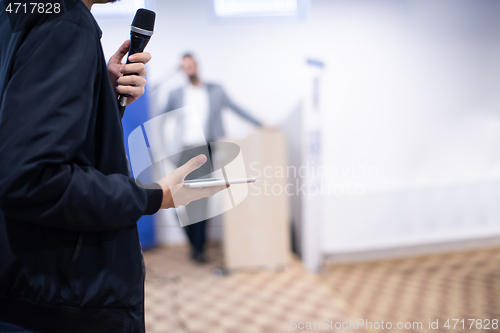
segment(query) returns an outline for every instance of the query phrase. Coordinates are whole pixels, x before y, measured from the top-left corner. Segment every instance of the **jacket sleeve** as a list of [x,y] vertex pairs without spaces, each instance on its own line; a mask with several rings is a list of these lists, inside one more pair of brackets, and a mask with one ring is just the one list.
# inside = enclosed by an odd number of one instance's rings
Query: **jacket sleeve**
[[93,32],[68,21],[58,21],[39,26],[31,32],[18,50],[0,107],[0,208],[6,216],[21,221],[26,221],[51,227],[82,231],[106,231],[130,227],[144,214],[159,208],[158,199],[148,201],[154,190],[148,190],[135,184],[133,178],[120,174],[105,175],[92,167],[75,164],[74,158],[94,126],[91,122],[96,88],[95,84],[101,53],[97,37]]
[[262,122],[261,122],[244,110],[234,103],[227,95],[222,87],[220,87],[224,102],[223,105],[228,107],[234,111],[237,114],[244,119],[248,121],[256,126],[263,126]]

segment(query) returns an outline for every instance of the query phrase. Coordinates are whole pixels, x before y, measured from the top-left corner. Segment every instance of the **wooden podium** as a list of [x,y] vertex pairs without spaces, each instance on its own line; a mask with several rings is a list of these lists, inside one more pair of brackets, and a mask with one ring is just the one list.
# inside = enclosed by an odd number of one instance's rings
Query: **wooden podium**
[[291,259],[290,245],[291,241],[289,203],[289,198],[284,191],[287,184],[286,170],[287,160],[285,136],[278,131],[262,130],[257,130],[250,133],[243,140],[222,140],[239,145],[248,177],[257,177],[257,182],[249,184],[247,197],[236,206],[223,214],[223,240],[225,268],[229,270],[244,268],[278,268],[289,263]]

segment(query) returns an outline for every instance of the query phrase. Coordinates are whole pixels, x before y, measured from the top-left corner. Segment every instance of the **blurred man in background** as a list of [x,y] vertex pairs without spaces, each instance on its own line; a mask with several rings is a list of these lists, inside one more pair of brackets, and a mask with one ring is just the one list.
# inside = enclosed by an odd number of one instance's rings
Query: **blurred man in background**
[[[200,79],[196,60],[192,54],[187,53],[182,56],[181,68],[189,80],[188,84],[171,92],[169,96],[166,108],[167,112],[187,106],[195,106],[196,114],[186,112],[179,129],[182,139],[183,152],[177,164],[181,165],[191,158],[204,151],[208,142],[214,142],[225,135],[222,119],[222,109],[228,108],[247,121],[259,127],[263,124],[233,102],[219,84],[204,82]],[[203,221],[189,225],[184,228],[192,247],[191,258],[198,263],[207,262],[204,253],[204,247],[206,239],[206,231],[207,219]],[[191,203],[187,208],[188,216],[190,211],[197,210],[197,216],[206,216],[208,200],[201,200]],[[207,175],[211,172],[210,163],[206,164],[189,175],[187,179],[195,179]],[[206,141],[196,131],[197,127],[192,125],[200,121],[204,131]]]

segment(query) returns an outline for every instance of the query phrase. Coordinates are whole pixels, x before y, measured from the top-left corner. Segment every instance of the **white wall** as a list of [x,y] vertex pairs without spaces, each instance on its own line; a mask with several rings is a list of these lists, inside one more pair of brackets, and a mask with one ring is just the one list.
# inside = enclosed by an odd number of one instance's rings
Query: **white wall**
[[500,14],[500,3],[492,1],[440,1],[379,1],[365,2],[353,1],[335,11],[340,18],[332,32],[333,45],[328,53],[333,54],[326,111],[326,164],[358,170],[378,170],[367,176],[340,176],[330,178],[333,184],[361,184],[367,192],[360,196],[325,196],[324,215],[329,217],[321,231],[324,253],[357,251],[500,235],[500,213],[494,198],[499,198],[500,170],[500,96],[497,92],[500,88],[500,26],[496,17]]
[[[460,232],[465,235],[476,229],[483,233],[499,232],[500,218],[496,209],[494,182],[500,179],[500,22],[500,2],[492,0],[313,0],[308,20],[244,20],[236,23],[218,22],[213,19],[209,1],[197,0],[168,1],[156,0],[157,23],[148,51],[154,55],[149,67],[149,82],[154,85],[162,81],[177,63],[183,51],[192,51],[199,56],[203,78],[221,83],[236,101],[267,123],[280,123],[302,98],[302,71],[305,58],[314,57],[326,62],[326,94],[324,98],[325,124],[324,156],[326,164],[344,169],[376,167],[377,172],[370,177],[340,176],[327,178],[333,184],[360,183],[365,190],[363,196],[324,196],[326,219],[322,231],[325,252],[361,249],[382,244],[421,242],[434,237],[438,240],[461,224],[457,221],[468,211],[471,227]],[[127,36],[131,18],[98,20],[104,32],[102,41],[108,58]],[[438,232],[425,226],[435,226],[440,215],[447,215],[447,227]],[[476,221],[482,214],[488,217],[488,228],[476,228]],[[478,188],[486,189],[486,202],[470,192]],[[246,126],[229,119],[234,125],[232,134],[239,134]],[[414,227],[408,227],[403,221],[412,221]],[[413,209],[404,209],[413,202]]]

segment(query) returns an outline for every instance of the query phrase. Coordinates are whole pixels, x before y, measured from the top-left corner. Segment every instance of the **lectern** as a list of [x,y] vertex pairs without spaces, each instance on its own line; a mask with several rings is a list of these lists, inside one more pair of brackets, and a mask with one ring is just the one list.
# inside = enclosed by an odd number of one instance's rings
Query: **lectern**
[[[278,131],[262,130],[257,130],[248,134],[246,138],[239,140],[223,140],[223,141],[235,143],[240,147],[248,177],[257,177],[257,182],[248,185],[248,192],[246,198],[233,208],[223,213],[223,240],[225,268],[231,270],[245,268],[276,268],[290,263],[291,258],[290,245],[290,227],[289,198],[286,193],[286,187],[288,180],[286,174],[287,154],[286,143],[284,135]],[[231,185],[235,187],[241,185]]]

